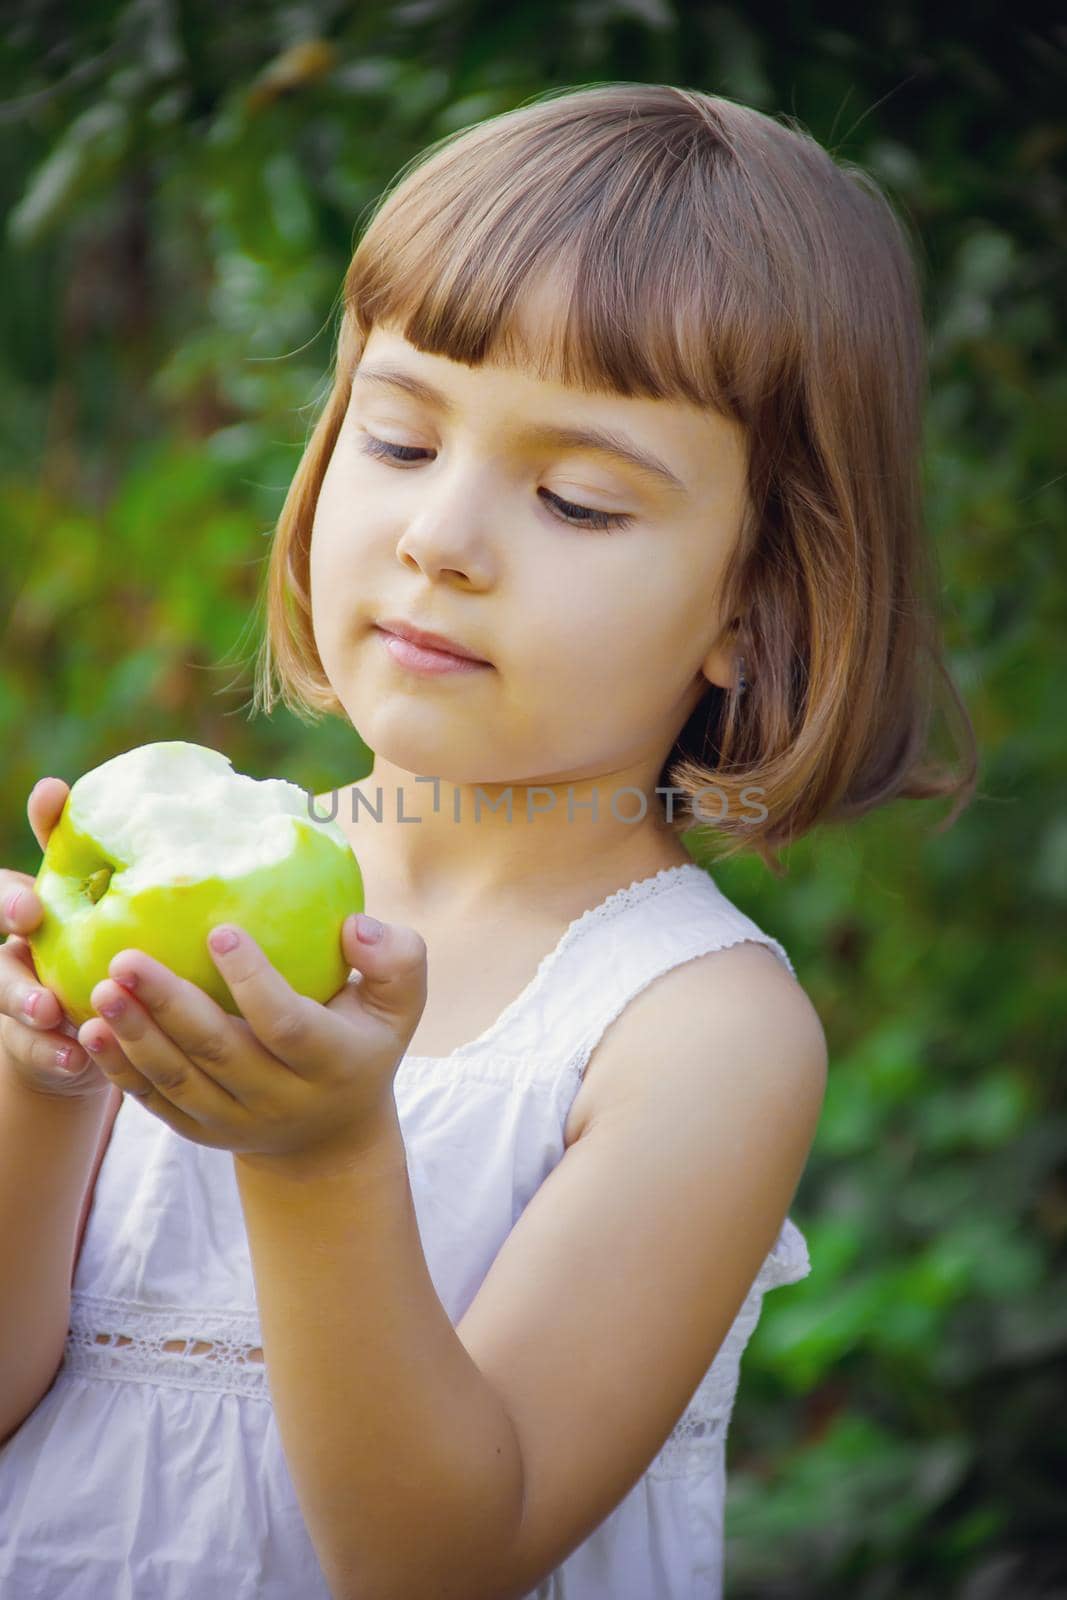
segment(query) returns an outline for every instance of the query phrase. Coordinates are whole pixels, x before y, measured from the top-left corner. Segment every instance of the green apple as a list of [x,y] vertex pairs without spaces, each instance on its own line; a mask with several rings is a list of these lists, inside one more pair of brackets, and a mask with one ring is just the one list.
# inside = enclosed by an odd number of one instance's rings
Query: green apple
[[234,771],[230,759],[214,749],[182,741],[163,741],[132,748],[84,774],[71,787],[62,814],[49,838],[34,886],[45,912],[28,939],[37,973],[78,1026],[96,1014],[89,997],[118,951],[139,948],[209,994],[230,1014],[240,1014],[207,946],[207,935],[218,922],[231,922],[247,930],[295,991],[325,1003],[351,976],[340,945],[344,919],[364,908],[363,881],[356,858],[338,823],[315,818],[308,791],[281,779],[257,780]]

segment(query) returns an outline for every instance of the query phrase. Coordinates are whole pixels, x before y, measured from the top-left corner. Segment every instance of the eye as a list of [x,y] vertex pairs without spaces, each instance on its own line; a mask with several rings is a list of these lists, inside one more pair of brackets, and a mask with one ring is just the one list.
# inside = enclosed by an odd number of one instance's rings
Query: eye
[[361,448],[363,452],[373,456],[395,461],[404,461],[429,453],[420,450],[415,447],[397,446],[364,433]]
[[570,503],[542,488],[539,493],[562,510],[561,520],[567,521],[571,525],[606,531],[623,528],[633,522],[634,518],[632,514],[602,512]]
[[[635,520],[632,514],[603,512],[568,502],[542,488],[539,493],[560,510],[557,517],[570,525],[605,531],[624,528]],[[398,464],[409,462],[430,453],[416,447],[400,446],[379,439],[363,431],[360,448],[363,453]]]

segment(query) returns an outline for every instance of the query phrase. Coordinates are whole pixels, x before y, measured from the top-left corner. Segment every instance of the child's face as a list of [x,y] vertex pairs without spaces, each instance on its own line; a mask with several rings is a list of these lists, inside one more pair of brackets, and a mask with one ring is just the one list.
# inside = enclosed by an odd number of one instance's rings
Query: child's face
[[[682,727],[711,682],[732,683],[733,641],[719,606],[720,573],[740,531],[745,501],[745,453],[741,428],[688,403],[620,397],[543,382],[530,371],[486,365],[477,369],[417,350],[396,331],[375,325],[367,341],[315,513],[310,566],[312,612],[320,657],[336,693],[365,744],[397,767],[463,784],[563,782],[639,769],[651,788]],[[447,636],[492,663],[481,671],[425,677],[396,662],[375,623],[388,617]],[[649,476],[617,457],[537,439],[534,430],[544,425],[611,430],[670,470],[681,486]],[[363,375],[389,367],[434,387],[450,402],[449,410]],[[607,532],[570,523],[574,506],[632,517],[628,525]],[[367,435],[401,449],[399,464],[363,453]]]

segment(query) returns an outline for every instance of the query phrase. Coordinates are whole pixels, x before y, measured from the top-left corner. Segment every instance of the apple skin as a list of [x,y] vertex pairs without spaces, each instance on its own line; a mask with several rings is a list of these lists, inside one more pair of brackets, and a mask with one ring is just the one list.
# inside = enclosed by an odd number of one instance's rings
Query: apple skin
[[107,977],[110,962],[121,950],[138,948],[205,991],[229,1014],[241,1014],[206,945],[208,933],[219,922],[232,922],[247,931],[294,990],[324,1004],[351,976],[340,945],[344,919],[364,908],[362,876],[354,853],[309,818],[293,818],[297,832],[295,850],[282,862],[260,866],[240,877],[205,877],[193,883],[175,882],[124,894],[121,889],[121,864],[108,857],[98,842],[79,830],[71,817],[71,790],[59,821],[49,837],[34,888],[44,907],[43,919],[28,938],[37,973],[77,1027],[97,1014],[89,998],[95,986]]

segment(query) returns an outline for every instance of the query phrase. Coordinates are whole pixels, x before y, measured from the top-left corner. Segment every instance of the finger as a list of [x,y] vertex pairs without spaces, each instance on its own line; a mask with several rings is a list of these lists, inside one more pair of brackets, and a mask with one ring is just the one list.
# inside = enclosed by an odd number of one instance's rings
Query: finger
[[64,1014],[56,997],[39,983],[28,944],[22,938],[12,937],[0,949],[0,1011],[14,1020],[37,1029],[57,1027],[62,1022]]
[[[390,1022],[399,1033],[413,1033],[427,1001],[427,947],[421,935],[414,929],[405,925],[382,924],[362,915],[347,918],[342,928],[342,950],[345,958],[360,974],[358,993],[364,1009]],[[367,942],[362,932],[368,924],[381,930],[377,939]]]
[[32,788],[27,803],[27,813],[31,828],[42,851],[46,848],[47,841],[62,813],[70,789],[64,780],[51,776],[40,779]]
[[[171,1061],[188,1062],[204,1079],[196,1104],[202,1112],[228,1113],[231,1120],[236,1102],[251,1110],[262,1099],[267,1076],[281,1065],[259,1044],[247,1022],[224,1011],[201,987],[184,979],[140,949],[128,949],[117,954],[108,965],[114,999],[131,1000],[135,1022],[138,1006],[172,1047]],[[207,1082],[225,1093],[226,1104],[208,1092]],[[192,1110],[188,1089],[182,1103]],[[98,986],[103,1000],[108,983]],[[109,1019],[118,1032],[119,1019]]]
[[78,1042],[113,1083],[138,1098],[146,1098],[152,1087],[151,1082],[144,1077],[125,1053],[121,1041],[112,1028],[103,1024],[99,1018],[94,1018],[82,1025],[78,1032]]
[[26,874],[7,869],[0,869],[0,930],[9,935],[27,933],[37,926],[43,914],[43,906],[34,889],[35,879]]
[[131,994],[109,978],[94,987],[90,999],[95,1008],[106,1017],[106,1024],[94,1019],[82,1025],[78,1040],[90,1051],[108,1077],[122,1089],[149,1104],[156,1093],[189,1118],[191,1126],[214,1117],[232,1116],[235,1100],[194,1062],[158,1027],[150,1012]]
[[[78,1042],[57,1031],[35,1031],[8,1017],[0,1017],[0,1048],[8,1058],[45,1083],[55,1083],[58,1071],[63,1077],[82,1073],[90,1064],[90,1058]],[[60,1052],[69,1051],[61,1060]]]
[[115,1034],[95,1018],[81,1026],[79,1036],[100,1071],[110,1083],[145,1106],[147,1110],[185,1137],[202,1141],[197,1123],[177,1107],[130,1063]]
[[294,990],[267,958],[260,945],[244,930],[225,923],[211,930],[207,947],[235,1002],[257,1040],[274,1057],[301,1077],[316,1076],[330,1067],[342,1035],[339,1025],[326,1017],[323,1007]]
[[[42,919],[44,908],[35,890],[35,877],[8,869],[0,869],[0,931],[6,934],[25,934],[35,928]],[[38,781],[31,790],[27,805],[27,812],[35,838],[42,851],[63,809],[69,789],[63,780],[49,777]]]

